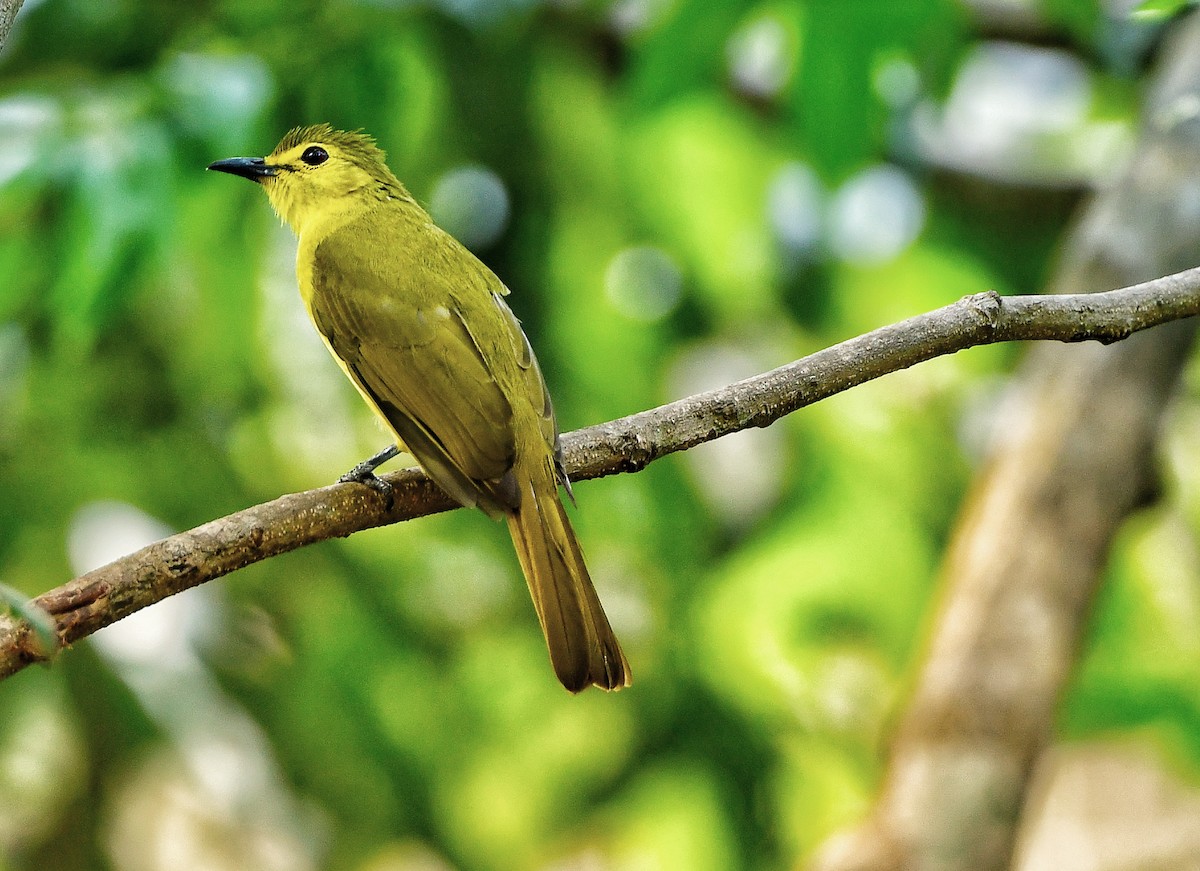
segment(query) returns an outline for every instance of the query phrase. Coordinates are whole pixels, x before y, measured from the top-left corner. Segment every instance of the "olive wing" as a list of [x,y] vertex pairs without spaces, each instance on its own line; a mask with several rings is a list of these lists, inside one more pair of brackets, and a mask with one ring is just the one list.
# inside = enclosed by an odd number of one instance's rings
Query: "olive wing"
[[[461,503],[480,506],[491,513],[516,506],[517,494],[511,471],[515,457],[513,410],[494,370],[496,363],[473,335],[469,319],[496,316],[489,287],[450,287],[450,281],[479,283],[478,269],[431,270],[422,259],[392,248],[387,257],[352,257],[369,240],[356,233],[358,244],[349,246],[342,230],[317,246],[314,255],[310,311],[316,326],[359,389],[435,482]],[[476,293],[484,304],[462,311],[462,295]]]

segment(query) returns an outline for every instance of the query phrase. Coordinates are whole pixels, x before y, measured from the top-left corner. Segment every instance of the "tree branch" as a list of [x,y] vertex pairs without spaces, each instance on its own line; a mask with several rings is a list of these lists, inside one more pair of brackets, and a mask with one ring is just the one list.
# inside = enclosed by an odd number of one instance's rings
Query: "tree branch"
[[[1094,294],[1002,297],[994,292],[977,294],[940,309],[859,336],[763,374],[641,413],[563,435],[566,467],[576,481],[639,470],[659,458],[749,427],[764,427],[798,409],[888,373],[970,347],[1015,340],[1117,341],[1139,330],[1200,313],[1200,267],[1124,289]],[[37,597],[32,603],[52,616],[61,642],[68,645],[152,603],[250,564],[319,541],[451,509],[457,506],[419,471],[410,469],[384,476],[394,487],[394,505],[388,510],[374,491],[354,484],[338,484],[281,497],[169,537]],[[0,679],[44,657],[28,624],[14,616],[0,616]]]
[[24,0],[0,0],[0,52],[4,47],[16,16]]
[[[1088,619],[1114,542],[1127,518],[1159,495],[1157,438],[1196,337],[1196,321],[1181,321],[1110,348],[1041,345],[1024,357],[999,437],[965,499],[941,567],[937,610],[910,695],[893,728],[884,777],[873,810],[859,824],[828,839],[809,866],[812,871],[997,871],[1050,863],[1046,854],[1013,855],[1020,833],[1043,808],[1030,804],[1030,783],[1045,751],[1055,739],[1056,712],[1087,636]],[[1189,184],[1200,153],[1192,109],[1200,89],[1200,14],[1180,17],[1163,42],[1154,72],[1146,81],[1141,132],[1130,157],[1087,204],[1066,236],[1050,287],[1060,294],[1128,284],[1194,264],[1200,235],[1200,219]],[[1180,863],[1148,836],[1107,865],[1146,868]],[[1063,820],[1043,819],[1037,822],[1060,831]],[[1107,867],[1098,852],[1092,865]]]

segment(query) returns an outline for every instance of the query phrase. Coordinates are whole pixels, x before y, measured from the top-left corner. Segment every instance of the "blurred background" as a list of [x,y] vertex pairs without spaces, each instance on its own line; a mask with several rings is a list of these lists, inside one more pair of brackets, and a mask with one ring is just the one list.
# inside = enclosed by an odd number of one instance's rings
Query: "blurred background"
[[[294,242],[253,185],[202,171],[215,158],[266,154],[289,127],[321,121],[374,134],[412,193],[504,280],[542,362],[564,430],[588,426],[763,371],[843,339],[986,289],[1029,294],[1044,287],[1073,209],[1121,170],[1135,143],[1146,72],[1168,20],[1089,0],[767,0],[204,0],[25,0],[0,62],[0,581],[33,596],[150,541],[290,491],[324,485],[387,442],[306,321],[294,284]],[[270,560],[152,607],[0,685],[0,869],[440,871],[444,869],[775,869],[801,866],[829,836],[867,815],[885,770],[887,746],[938,612],[938,569],[966,490],[999,432],[1020,347],[977,348],[871,383],[779,422],[666,459],[639,473],[579,484],[574,522],[637,681],[627,692],[570,697],[557,685],[504,527],[467,511],[372,531]],[[1187,376],[1159,457],[1163,498],[1136,514],[1119,537],[1056,726],[1063,745],[1100,754],[1111,796],[1144,775],[1163,802],[1153,816],[1200,820],[1200,470],[1198,380]]]

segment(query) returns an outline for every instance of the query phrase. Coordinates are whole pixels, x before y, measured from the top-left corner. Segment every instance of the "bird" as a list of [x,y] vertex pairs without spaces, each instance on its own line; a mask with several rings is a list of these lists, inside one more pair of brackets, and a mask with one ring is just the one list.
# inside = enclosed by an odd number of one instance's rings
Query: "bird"
[[506,521],[546,640],[551,665],[561,685],[574,694],[592,685],[613,691],[631,685],[631,671],[597,594],[558,489],[561,485],[573,501],[550,396],[532,347],[505,299],[509,290],[485,264],[435,222],[388,167],[385,153],[370,135],[321,124],[291,129],[267,157],[238,157],[215,161],[206,167],[259,183],[277,214],[298,236],[296,271],[301,298],[312,321],[336,361],[396,441],[340,478],[388,491],[373,470],[403,450],[411,454],[432,481],[457,502]]

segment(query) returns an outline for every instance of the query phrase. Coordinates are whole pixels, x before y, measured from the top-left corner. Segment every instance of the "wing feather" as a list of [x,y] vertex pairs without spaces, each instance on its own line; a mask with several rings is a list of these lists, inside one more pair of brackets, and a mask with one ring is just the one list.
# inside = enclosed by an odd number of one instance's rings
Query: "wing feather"
[[[457,501],[491,510],[515,507],[516,490],[509,479],[516,452],[512,406],[501,385],[505,358],[489,346],[487,325],[480,324],[481,338],[469,326],[481,315],[499,321],[490,301],[494,290],[471,279],[491,274],[484,270],[430,268],[415,251],[400,274],[383,274],[379,259],[355,257],[353,253],[398,240],[365,238],[353,225],[331,234],[314,252],[310,312],[316,325],[359,388],[426,471]],[[461,285],[451,287],[442,275],[452,275]]]

